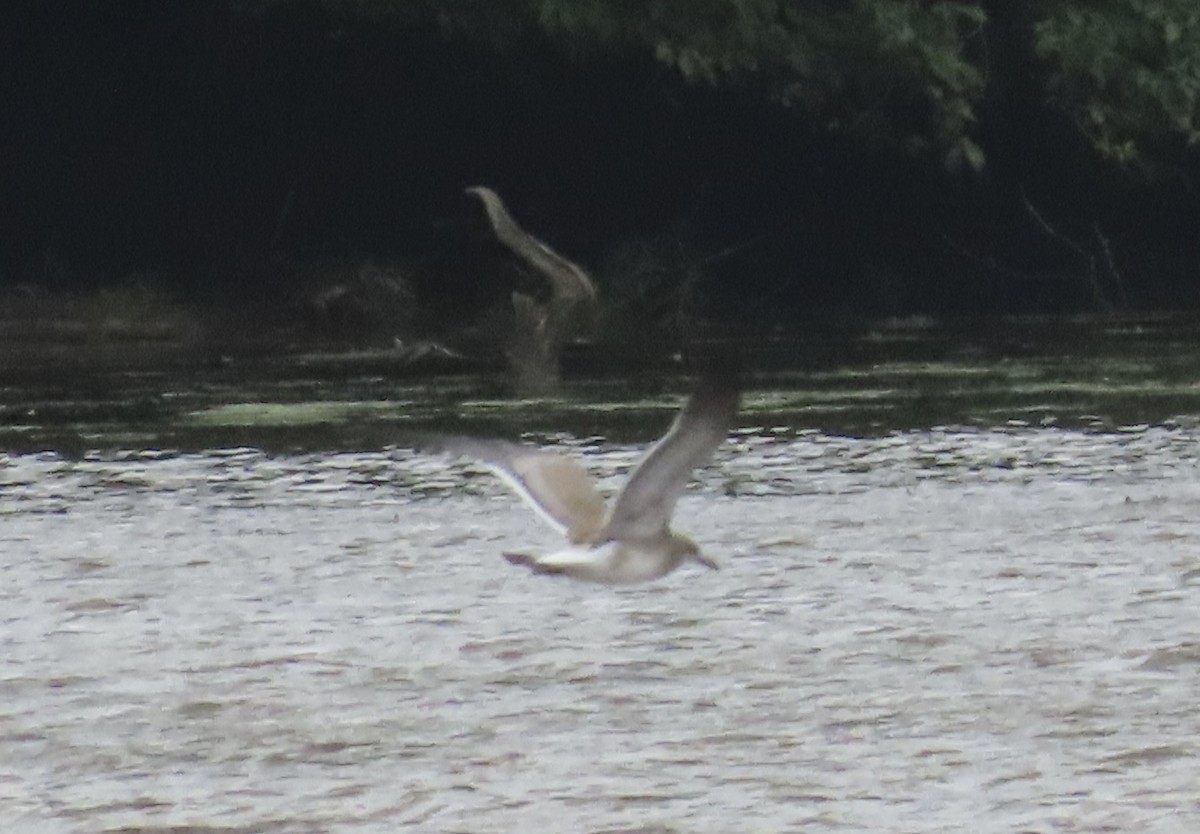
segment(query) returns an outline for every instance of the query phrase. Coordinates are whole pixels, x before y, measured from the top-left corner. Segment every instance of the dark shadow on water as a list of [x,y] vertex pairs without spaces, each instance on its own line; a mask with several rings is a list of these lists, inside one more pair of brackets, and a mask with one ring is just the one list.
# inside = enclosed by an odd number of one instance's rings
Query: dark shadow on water
[[[453,372],[441,367],[415,367],[386,352],[325,353],[274,346],[219,361],[162,344],[126,345],[110,357],[81,357],[44,340],[37,344],[9,345],[0,369],[0,443],[8,452],[54,451],[74,457],[92,450],[154,448],[187,450],[247,446],[273,451],[376,449],[402,443],[406,431],[435,429],[507,436],[601,435],[611,440],[641,442],[657,437],[692,384],[686,357],[648,356],[604,346],[577,346],[565,357],[566,396],[554,399],[522,401],[505,398],[505,382],[499,371]],[[745,428],[865,435],[949,425],[984,427],[999,425],[1064,426],[1110,431],[1125,425],[1188,423],[1200,416],[1200,321],[1180,317],[1008,319],[941,324],[919,318],[812,328],[802,333],[718,333],[709,348],[740,353],[747,371],[747,394],[739,425]]]

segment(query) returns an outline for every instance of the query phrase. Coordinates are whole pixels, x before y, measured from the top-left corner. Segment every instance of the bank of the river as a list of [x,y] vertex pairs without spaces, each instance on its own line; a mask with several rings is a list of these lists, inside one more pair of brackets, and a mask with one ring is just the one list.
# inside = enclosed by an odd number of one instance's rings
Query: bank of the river
[[[89,330],[43,328],[9,332],[0,358],[0,445],[11,451],[58,451],[75,456],[92,449],[167,448],[183,450],[247,445],[267,449],[370,449],[390,445],[405,429],[446,428],[492,433],[599,434],[620,439],[648,439],[657,433],[690,385],[686,357],[636,357],[603,343],[575,346],[564,358],[566,386],[562,397],[545,400],[511,400],[501,370],[484,362],[414,362],[401,351],[340,349],[283,329],[257,333],[230,314],[225,341],[213,334],[211,310],[203,320],[182,315],[159,317],[160,330],[106,330],[102,304]],[[1200,321],[1177,317],[1035,318],[940,323],[920,319],[819,326],[792,333],[717,333],[718,349],[741,354],[748,371],[742,424],[865,435],[932,426],[1058,425],[1108,431],[1125,426],[1188,424],[1200,416]],[[154,319],[155,302],[145,298],[141,318]]]
[[[717,572],[684,568],[653,584],[615,589],[528,575],[501,559],[503,549],[552,547],[558,537],[480,468],[397,451],[272,454],[245,448],[192,453],[102,452],[71,461],[56,454],[0,456],[0,734],[9,755],[0,764],[0,800],[7,832],[132,831],[392,832],[397,831],[904,832],[1019,831],[1195,831],[1200,646],[1194,599],[1200,577],[1200,489],[1196,428],[1148,428],[1115,433],[1033,427],[898,432],[873,438],[738,431],[682,497],[675,521],[723,565]],[[563,450],[581,458],[607,492],[622,481],[641,446],[588,441]]]

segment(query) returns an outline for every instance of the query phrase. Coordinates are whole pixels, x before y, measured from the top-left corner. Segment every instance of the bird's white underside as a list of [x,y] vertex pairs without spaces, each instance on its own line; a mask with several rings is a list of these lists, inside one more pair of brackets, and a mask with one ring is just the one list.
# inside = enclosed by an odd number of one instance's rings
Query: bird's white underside
[[521,561],[536,571],[565,575],[578,579],[611,585],[634,584],[660,578],[674,569],[678,562],[667,559],[661,547],[641,547],[631,542],[608,542],[595,547],[573,546],[540,556],[523,555]]

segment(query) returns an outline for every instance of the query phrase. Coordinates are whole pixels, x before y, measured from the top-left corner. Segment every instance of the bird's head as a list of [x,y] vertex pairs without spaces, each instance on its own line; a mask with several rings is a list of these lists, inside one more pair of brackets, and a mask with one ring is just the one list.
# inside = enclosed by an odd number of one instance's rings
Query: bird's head
[[672,546],[675,553],[683,562],[688,560],[697,562],[712,570],[719,569],[718,562],[704,555],[697,544],[686,536],[678,534],[672,534]]

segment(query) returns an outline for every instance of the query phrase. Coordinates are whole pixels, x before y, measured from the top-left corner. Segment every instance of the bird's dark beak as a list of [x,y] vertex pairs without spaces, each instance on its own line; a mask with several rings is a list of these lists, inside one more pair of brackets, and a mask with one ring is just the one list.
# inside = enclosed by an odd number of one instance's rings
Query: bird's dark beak
[[693,557],[694,560],[712,570],[719,570],[719,564],[714,560],[706,556],[701,553],[697,552]]

